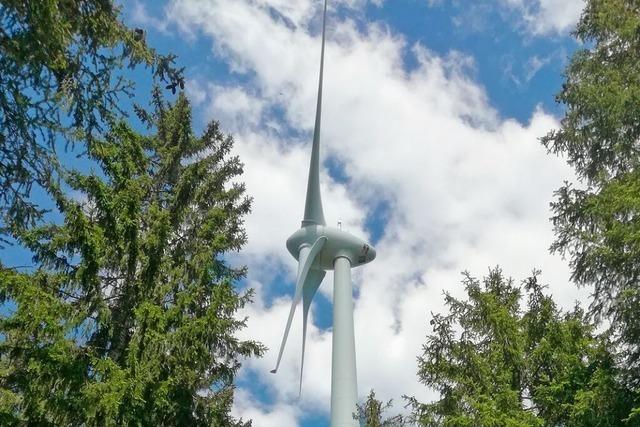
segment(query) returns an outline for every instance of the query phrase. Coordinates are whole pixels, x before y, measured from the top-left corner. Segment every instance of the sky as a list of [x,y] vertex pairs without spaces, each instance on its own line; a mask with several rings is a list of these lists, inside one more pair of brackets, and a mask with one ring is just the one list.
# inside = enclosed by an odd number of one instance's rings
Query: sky
[[[378,256],[374,262],[354,270],[356,351],[360,399],[373,389],[381,400],[395,399],[394,412],[404,411],[403,394],[427,401],[438,396],[417,381],[417,357],[428,333],[431,314],[444,311],[443,292],[462,297],[461,271],[480,277],[497,264],[518,282],[538,268],[557,301],[565,308],[587,298],[588,289],[577,289],[571,282],[566,260],[547,251],[553,240],[549,205],[557,188],[574,176],[564,160],[548,154],[538,139],[558,125],[563,108],[554,102],[570,54],[580,47],[570,35],[584,4],[579,0],[329,0],[322,137],[322,193],[328,225],[342,221],[343,228],[374,243]],[[245,164],[244,182],[254,200],[252,213],[246,219],[248,242],[243,251],[230,257],[230,262],[249,266],[246,286],[255,289],[255,302],[240,314],[250,320],[240,337],[259,340],[270,349],[263,358],[246,360],[238,376],[234,415],[253,419],[256,427],[327,426],[330,400],[332,275],[328,273],[311,310],[302,399],[298,399],[302,315],[298,309],[279,374],[271,375],[291,302],[296,263],[286,250],[284,241],[298,228],[302,218],[315,109],[320,47],[321,0],[135,0],[122,3],[126,23],[146,30],[149,43],[162,52],[174,52],[186,70],[188,95],[192,103],[196,130],[215,118],[236,139],[235,152]]]

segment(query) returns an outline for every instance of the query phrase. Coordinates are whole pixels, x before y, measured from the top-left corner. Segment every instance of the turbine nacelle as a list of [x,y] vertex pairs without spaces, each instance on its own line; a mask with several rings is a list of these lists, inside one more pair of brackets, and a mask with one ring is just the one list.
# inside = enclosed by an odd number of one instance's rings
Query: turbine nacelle
[[[301,359],[300,394],[302,389],[302,374],[304,366],[304,357],[308,316],[311,303],[328,270],[336,270],[334,291],[336,286],[347,286],[351,299],[351,284],[349,280],[338,283],[338,276],[343,277],[346,269],[346,276],[350,278],[350,268],[371,262],[376,256],[376,250],[365,241],[337,228],[314,224],[304,226],[293,234],[287,241],[287,247],[289,251],[298,261],[298,271],[294,295],[288,317],[275,368],[271,373],[276,373],[280,364],[297,305],[302,301],[303,317],[303,338]],[[351,310],[351,332],[353,332],[352,315]],[[339,266],[343,267],[340,275],[338,270]],[[348,309],[353,310],[350,305]]]
[[301,248],[306,247],[310,247],[320,238],[327,238],[323,246],[316,258],[314,263],[313,268],[324,270],[333,270],[336,259],[342,257],[348,259],[352,267],[360,266],[374,260],[376,256],[376,252],[372,245],[365,241],[347,232],[337,228],[320,225],[309,225],[303,227],[295,232],[287,241],[286,245],[288,250],[294,258],[299,259]]

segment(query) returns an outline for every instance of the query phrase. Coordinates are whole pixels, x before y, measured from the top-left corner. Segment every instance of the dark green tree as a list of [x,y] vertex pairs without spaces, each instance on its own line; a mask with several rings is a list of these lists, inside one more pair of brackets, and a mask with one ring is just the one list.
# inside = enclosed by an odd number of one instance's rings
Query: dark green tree
[[143,29],[128,29],[120,20],[119,11],[112,0],[0,0],[0,238],[5,239],[11,228],[33,225],[42,214],[42,209],[30,196],[33,185],[45,187],[58,175],[60,166],[57,151],[66,149],[78,142],[90,145],[95,137],[101,134],[106,123],[122,115],[122,97],[132,94],[133,86],[122,70],[142,65],[149,67],[154,75],[174,90],[184,84],[180,72],[171,65],[173,58],[159,55],[145,45]]
[[0,296],[4,304],[0,317],[0,424],[5,425],[41,425],[244,426],[249,424],[230,418],[234,378],[243,358],[262,355],[264,348],[258,343],[238,339],[235,334],[245,326],[245,319],[235,317],[252,295],[235,289],[245,270],[227,265],[225,253],[239,250],[246,241],[242,218],[249,212],[250,204],[243,185],[236,182],[243,169],[238,158],[229,156],[233,141],[213,121],[199,138],[192,133],[190,105],[181,93],[173,106],[165,103],[155,91],[153,113],[140,116],[152,129],[152,135],[140,135],[122,121],[111,126],[105,136],[88,146],[88,154],[100,167],[92,173],[65,172],[61,184],[50,188],[65,222],[44,224],[16,234],[20,243],[34,252],[35,272],[23,273],[0,267]]
[[550,297],[545,295],[536,274],[524,281],[522,287],[515,286],[511,279],[506,279],[499,269],[495,269],[481,282],[466,274],[463,283],[468,296],[464,301],[447,294],[445,298],[449,313],[434,315],[432,322],[434,333],[428,337],[419,360],[419,379],[440,393],[440,400],[426,404],[411,400],[415,421],[424,426],[527,426],[581,426],[621,426],[630,413],[631,403],[627,391],[619,384],[617,371],[608,341],[597,337],[579,307],[568,313],[561,312]]
[[585,47],[575,53],[565,73],[565,81],[557,100],[567,108],[559,129],[551,132],[541,140],[549,150],[565,157],[577,175],[578,185],[567,183],[559,189],[553,206],[556,237],[552,250],[569,257],[574,280],[581,285],[594,286],[594,300],[589,312],[597,319],[604,319],[611,326],[610,333],[615,336],[627,370],[628,381],[636,396],[640,391],[640,112],[640,4],[634,0],[589,0],[575,33]]
[[402,415],[397,415],[386,419],[384,415],[392,406],[392,401],[390,400],[386,403],[376,399],[375,391],[371,390],[365,402],[361,405],[357,405],[357,411],[354,415],[354,419],[359,421],[361,426],[368,427],[401,427],[407,425]]

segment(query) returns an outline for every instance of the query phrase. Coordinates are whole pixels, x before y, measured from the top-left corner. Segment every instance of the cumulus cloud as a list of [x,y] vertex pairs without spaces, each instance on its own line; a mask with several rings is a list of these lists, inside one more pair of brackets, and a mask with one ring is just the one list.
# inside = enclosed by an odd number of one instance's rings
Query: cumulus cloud
[[499,0],[505,5],[517,11],[522,17],[527,29],[535,35],[543,35],[564,33],[573,29],[579,18],[585,5],[585,0]]
[[[379,24],[365,24],[331,13],[329,27],[322,140],[325,165],[322,176],[322,188],[327,220],[331,225],[341,218],[347,229],[366,238],[376,233],[377,261],[353,272],[358,294],[355,311],[359,390],[362,397],[372,387],[383,400],[407,394],[428,400],[434,395],[417,382],[415,359],[427,333],[430,313],[442,310],[444,290],[460,296],[460,270],[483,275],[489,266],[500,264],[515,278],[524,278],[534,267],[543,269],[545,279],[562,304],[569,305],[578,297],[563,261],[547,254],[552,238],[548,206],[553,191],[571,173],[562,160],[548,156],[536,139],[558,124],[557,120],[538,108],[526,124],[501,116],[492,106],[481,84],[473,79],[474,59],[454,51],[440,56],[421,44],[409,46],[402,36]],[[246,221],[249,243],[242,256],[250,268],[250,285],[256,289],[256,303],[246,309],[250,324],[242,336],[260,340],[272,350],[262,359],[247,361],[243,375],[251,375],[271,397],[269,406],[252,401],[261,398],[247,388],[239,391],[236,414],[261,420],[255,425],[297,426],[305,413],[325,414],[329,411],[331,330],[317,327],[318,307],[312,306],[303,399],[296,403],[302,319],[296,318],[280,373],[271,375],[292,295],[283,291],[282,282],[291,282],[296,264],[283,247],[287,237],[299,226],[303,209],[318,74],[320,1],[310,0],[172,0],[166,9],[170,22],[184,34],[210,38],[214,52],[229,63],[244,83],[225,86],[203,80],[189,86],[205,114],[218,119],[236,136],[236,150],[247,166],[243,179],[255,200],[253,212]],[[328,274],[320,292],[330,298],[332,277]],[[343,0],[340,5],[357,10],[364,1]],[[403,60],[411,54],[417,65],[409,69]]]
[[439,7],[445,4],[451,4],[459,13],[453,17],[453,21],[456,26],[466,31],[477,32],[489,30],[494,25],[492,13],[496,9],[506,15],[505,19],[508,23],[517,27],[534,36],[554,36],[567,33],[574,28],[585,6],[585,0],[478,0],[471,2],[464,0],[426,0],[429,7]]

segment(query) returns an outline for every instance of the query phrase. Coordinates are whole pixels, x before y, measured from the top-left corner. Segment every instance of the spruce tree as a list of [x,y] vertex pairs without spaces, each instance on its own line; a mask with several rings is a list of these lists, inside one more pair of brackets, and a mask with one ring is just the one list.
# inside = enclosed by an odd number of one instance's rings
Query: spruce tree
[[251,291],[237,291],[245,269],[228,265],[226,254],[240,249],[246,241],[242,218],[249,212],[251,202],[238,178],[243,171],[239,159],[230,155],[233,139],[223,134],[216,122],[211,122],[200,137],[193,135],[189,102],[181,93],[174,105],[167,104],[155,90],[153,112],[140,115],[152,132],[140,134],[123,121],[114,122],[104,136],[88,146],[88,155],[100,166],[90,173],[69,170],[49,188],[65,221],[40,225],[17,234],[18,241],[34,253],[35,270],[23,273],[7,268],[0,268],[0,296],[5,307],[0,313],[0,422],[4,425],[40,425],[245,426],[249,424],[232,418],[233,381],[243,358],[262,355],[264,348],[256,342],[239,340],[235,334],[245,326],[245,319],[238,318],[238,311],[251,300]]
[[568,257],[577,284],[594,287],[594,300],[590,311],[595,318],[610,326],[610,334],[616,337],[626,370],[628,382],[636,395],[640,394],[640,116],[640,4],[634,0],[588,0],[575,34],[585,47],[575,53],[565,73],[565,81],[557,99],[567,110],[559,128],[545,136],[543,142],[549,150],[565,157],[577,175],[578,183],[567,183],[558,190],[556,200],[553,204],[556,240],[551,249]]
[[0,240],[10,238],[12,229],[33,225],[43,214],[43,207],[31,198],[32,190],[47,186],[50,180],[55,180],[62,167],[59,157],[60,152],[80,144],[75,152],[83,152],[96,136],[100,136],[110,121],[123,117],[122,102],[124,97],[133,95],[134,84],[127,78],[127,69],[143,66],[150,69],[149,80],[154,76],[174,91],[184,84],[181,71],[172,66],[173,56],[160,55],[146,45],[143,28],[131,29],[122,23],[119,10],[112,0],[0,0]]
[[357,410],[354,415],[354,419],[358,420],[360,424],[365,427],[400,427],[408,425],[402,415],[398,415],[390,417],[385,417],[385,412],[392,408],[393,404],[392,400],[385,402],[379,401],[376,397],[374,390],[371,390],[365,401],[362,405],[357,405]]
[[434,315],[432,322],[433,334],[428,336],[420,357],[418,376],[421,382],[440,393],[440,398],[434,402],[422,403],[412,398],[413,416],[418,424],[426,426],[523,426],[609,427],[634,424],[625,424],[632,407],[629,393],[619,381],[619,371],[615,365],[610,342],[596,335],[580,307],[565,313],[557,308],[551,297],[545,295],[535,273],[519,287],[495,268],[482,282],[466,274],[463,283],[467,293],[467,299],[458,299],[446,294],[445,299],[448,313]]

